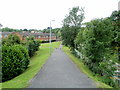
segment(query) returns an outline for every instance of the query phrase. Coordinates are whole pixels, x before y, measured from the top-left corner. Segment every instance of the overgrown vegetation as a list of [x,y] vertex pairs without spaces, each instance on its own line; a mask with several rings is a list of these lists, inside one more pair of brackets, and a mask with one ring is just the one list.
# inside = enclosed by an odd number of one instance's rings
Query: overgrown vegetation
[[79,31],[79,29],[81,26],[82,22],[84,18],[84,9],[82,8],[77,7],[73,7],[69,12],[69,15],[66,15],[66,16],[63,21],[63,26],[61,35],[62,37],[63,43],[68,46],[72,49],[76,47],[75,46],[74,41]]
[[77,66],[80,70],[81,71],[86,74],[89,78],[93,79],[95,83],[98,88],[113,88],[109,86],[110,85],[105,84],[98,80],[102,77],[100,77],[96,75],[93,74],[95,73],[92,73],[90,69],[89,69],[87,65],[86,66],[82,60],[78,58],[73,54],[72,53],[68,47],[64,46],[62,48],[63,50],[70,58]]
[[20,44],[21,42],[19,37],[15,35],[10,34],[8,37],[9,38],[3,38],[2,41],[2,45],[6,45],[5,44],[9,46],[17,44]]
[[[61,36],[62,36],[63,44],[69,47],[74,54],[83,60],[84,64],[86,64],[93,73],[101,77],[100,81],[101,81],[113,87],[118,87],[118,83],[115,80],[114,75],[117,68],[116,65],[116,63],[120,62],[120,46],[119,42],[120,30],[120,11],[117,11],[113,12],[111,16],[106,18],[98,19],[93,20],[84,24],[84,27],[81,27],[81,23],[84,18],[84,13],[82,8],[80,11],[81,13],[78,14],[79,10],[79,7],[75,7],[71,10],[69,11],[69,15],[66,17],[65,18],[63,24],[63,28]],[[79,52],[76,52],[77,51]]]
[[39,48],[40,42],[41,41],[36,40],[32,37],[29,37],[27,41],[24,42],[24,45],[18,36],[17,35],[13,35],[11,34],[7,37],[9,38],[3,38],[2,43],[3,44],[2,49],[2,80],[3,82],[11,79],[17,76],[22,73],[28,68],[29,62],[29,57],[32,57]]
[[[113,83],[115,82],[109,77],[112,77],[116,69],[115,65],[117,61],[118,60],[117,55],[115,55],[115,50],[113,50],[111,46],[111,42],[113,41],[113,31],[112,33],[113,29],[112,24],[110,19],[106,18],[107,19],[98,19],[94,20],[89,23],[86,24],[86,29],[85,27],[82,31],[81,29],[75,41],[77,45],[78,48],[77,48],[79,52],[81,52],[83,56],[83,58],[82,58],[84,63],[88,66],[91,71],[98,75],[100,75],[101,78],[102,76],[102,81],[112,86],[117,86]],[[115,57],[112,58],[112,56],[115,56]],[[83,33],[85,34],[82,34]],[[83,38],[80,38],[81,37]]]
[[4,45],[2,48],[2,80],[3,82],[7,80],[9,80],[20,74],[28,67],[29,61],[29,57],[27,49],[21,45],[14,45],[10,46]]
[[41,41],[39,40],[35,40],[34,37],[30,37],[26,39],[28,40],[27,41],[26,46],[28,50],[29,56],[31,57],[36,53],[34,52],[38,51],[40,44]]

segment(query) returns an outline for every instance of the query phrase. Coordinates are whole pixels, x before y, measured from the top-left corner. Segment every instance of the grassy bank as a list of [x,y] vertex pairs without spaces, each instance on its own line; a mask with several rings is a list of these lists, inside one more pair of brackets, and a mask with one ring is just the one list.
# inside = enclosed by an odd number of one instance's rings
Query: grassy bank
[[[3,83],[2,84],[2,88],[23,88],[28,86],[31,79],[38,73],[41,68],[45,63],[49,57],[50,56],[49,52],[49,48],[45,48],[49,46],[49,45],[47,42],[46,44],[42,44],[40,47],[39,51],[36,52],[36,55],[35,55],[31,58],[29,67],[25,72],[20,75],[16,77],[11,80],[7,81]],[[51,44],[54,46],[51,46],[55,48],[59,47],[60,43],[61,42],[55,42]],[[53,49],[52,50],[53,52]]]
[[70,58],[77,66],[78,68],[90,78],[93,80],[94,80],[94,81],[96,84],[98,88],[113,88],[111,87],[110,86],[99,81],[98,82],[99,77],[93,75],[93,74],[88,68],[85,64],[84,66],[84,63],[79,59],[72,54],[71,53],[68,47],[64,46],[63,46],[62,50],[63,48],[63,50]]
[[[53,48],[57,48],[59,46],[61,42],[52,42],[51,47]],[[50,47],[50,43],[43,43],[41,46],[41,47],[48,48]]]

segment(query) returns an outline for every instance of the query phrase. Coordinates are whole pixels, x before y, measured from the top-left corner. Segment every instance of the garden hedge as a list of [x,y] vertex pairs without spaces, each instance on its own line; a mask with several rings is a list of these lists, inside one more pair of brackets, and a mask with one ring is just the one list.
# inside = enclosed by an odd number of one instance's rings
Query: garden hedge
[[29,56],[32,57],[36,51],[38,51],[40,44],[40,40],[30,40],[29,42],[28,40],[26,47],[27,47]]
[[24,71],[26,71],[24,70],[28,67],[29,63],[29,59],[28,50],[24,47],[21,45],[12,45],[14,46],[3,45],[2,48],[2,80],[3,82],[11,79],[20,74]]

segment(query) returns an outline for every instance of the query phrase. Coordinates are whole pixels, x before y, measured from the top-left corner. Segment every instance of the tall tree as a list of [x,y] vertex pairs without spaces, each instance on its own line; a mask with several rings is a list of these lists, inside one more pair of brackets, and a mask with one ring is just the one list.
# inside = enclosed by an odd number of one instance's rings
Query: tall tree
[[67,45],[67,46],[71,47],[72,50],[75,46],[74,41],[78,33],[81,26],[81,24],[84,19],[84,9],[83,8],[79,8],[79,6],[76,7],[73,7],[73,8],[69,10],[69,15],[66,15],[66,16],[63,21],[63,26],[61,36],[62,36],[63,44]]
[[118,52],[118,58],[120,63],[120,11],[114,11],[111,15],[110,19],[111,18],[112,19],[114,28],[114,35],[113,39],[112,46],[116,47],[116,48]]
[[19,29],[15,29],[6,27],[1,29],[0,30],[0,31],[5,32],[21,32],[23,31]]
[[66,26],[70,26],[81,27],[81,23],[84,19],[85,18],[84,15],[84,9],[83,8],[79,8],[79,6],[75,7],[74,6],[71,10],[70,8],[69,14],[68,16],[67,14],[63,21],[63,25]]

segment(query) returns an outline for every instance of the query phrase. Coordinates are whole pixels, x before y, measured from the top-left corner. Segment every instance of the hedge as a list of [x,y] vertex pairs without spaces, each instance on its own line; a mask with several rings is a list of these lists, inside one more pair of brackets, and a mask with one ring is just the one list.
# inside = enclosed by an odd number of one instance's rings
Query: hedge
[[28,67],[29,63],[29,59],[28,50],[26,48],[21,45],[12,45],[14,46],[3,45],[2,50],[2,80],[3,82],[11,79],[20,74],[24,71],[26,71],[24,70]]
[[37,50],[39,49],[40,44],[40,40],[30,40],[29,42],[28,40],[26,47],[27,47],[29,56],[32,57]]

